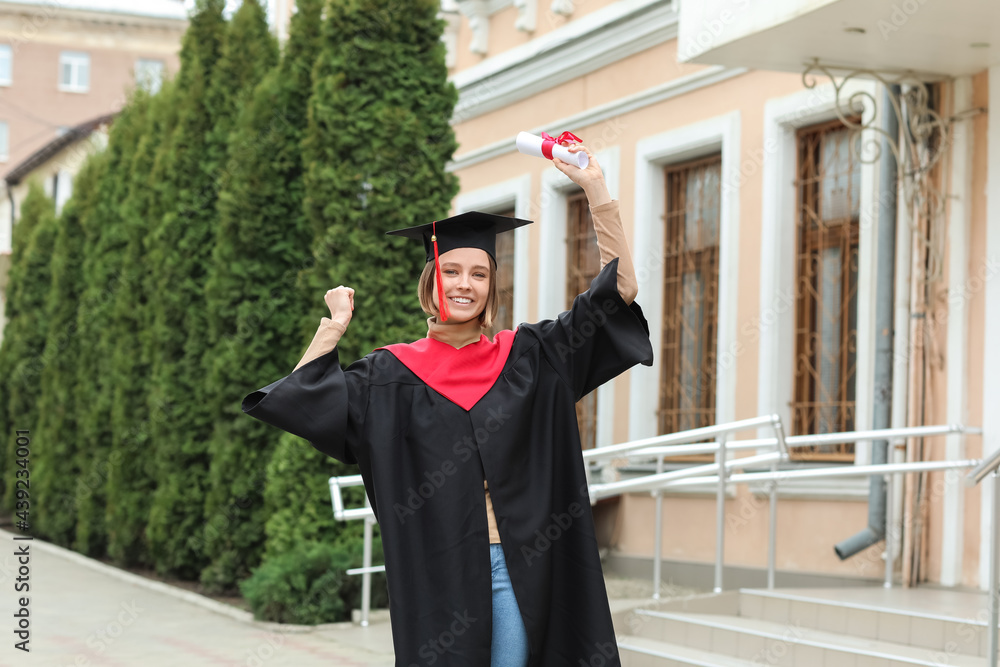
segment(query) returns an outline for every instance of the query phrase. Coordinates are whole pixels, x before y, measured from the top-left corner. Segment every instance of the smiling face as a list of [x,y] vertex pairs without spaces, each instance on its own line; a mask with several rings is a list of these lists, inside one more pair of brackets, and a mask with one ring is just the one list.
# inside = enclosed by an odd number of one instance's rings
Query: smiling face
[[[500,303],[496,285],[496,267],[491,257],[484,250],[473,248],[456,248],[440,255],[442,282],[450,311],[450,316],[444,324],[462,324],[478,318],[479,325],[487,330],[491,328],[497,316]],[[418,294],[421,306],[425,313],[436,317],[439,313],[434,261],[428,261],[424,268],[418,284]]]
[[[484,251],[477,248],[457,248],[440,255],[442,282],[450,314],[449,321],[453,320],[456,324],[478,318],[486,306],[492,277],[490,256]],[[440,309],[436,281],[431,292],[435,309]]]

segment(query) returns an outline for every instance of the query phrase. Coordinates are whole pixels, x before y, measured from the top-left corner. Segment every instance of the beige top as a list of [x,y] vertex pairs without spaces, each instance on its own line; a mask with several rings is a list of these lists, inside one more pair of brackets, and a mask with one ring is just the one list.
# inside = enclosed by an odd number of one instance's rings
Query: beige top
[[[632,303],[637,293],[637,282],[631,256],[620,218],[619,203],[617,199],[591,208],[600,254],[602,268],[615,257],[619,258],[618,271],[618,290],[626,303]],[[346,330],[344,325],[329,318],[323,317],[319,328],[296,369],[332,350]],[[499,531],[487,483],[484,479],[485,503],[491,544],[500,543]]]
[[490,544],[498,544],[501,542],[498,531],[496,518],[494,512],[491,499],[486,480],[484,480],[485,497],[489,534]]

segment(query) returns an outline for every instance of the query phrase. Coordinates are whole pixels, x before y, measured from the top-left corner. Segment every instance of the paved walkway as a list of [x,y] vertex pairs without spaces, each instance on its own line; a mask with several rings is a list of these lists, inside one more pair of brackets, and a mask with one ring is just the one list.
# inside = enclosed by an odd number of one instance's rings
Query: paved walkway
[[[242,610],[125,572],[41,541],[15,541],[15,534],[0,529],[0,665],[7,667],[41,666],[52,667],[202,667],[230,667],[393,666],[393,657],[389,622],[380,620],[365,628],[346,623],[305,628],[255,622]],[[21,593],[15,591],[19,565],[15,551],[28,544],[30,654],[13,647],[19,640],[15,633]]]
[[[390,627],[385,610],[375,611],[369,628],[343,622],[318,626],[292,626],[253,621],[250,613],[183,589],[141,577],[39,540],[16,540],[19,534],[0,530],[0,667],[44,666],[49,667],[300,667],[324,666],[391,667],[394,663]],[[626,579],[607,579],[613,614],[620,615],[646,601],[651,593],[650,583]],[[20,598],[28,595],[29,653],[15,649]],[[18,552],[27,547],[29,592],[16,592],[21,574]],[[666,596],[688,594],[694,591],[679,588],[661,591]]]

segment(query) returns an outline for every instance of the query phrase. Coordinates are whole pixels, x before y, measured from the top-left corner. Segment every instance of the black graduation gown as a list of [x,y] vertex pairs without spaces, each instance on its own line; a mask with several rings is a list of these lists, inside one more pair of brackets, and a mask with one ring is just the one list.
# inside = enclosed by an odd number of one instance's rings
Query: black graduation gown
[[492,613],[491,568],[483,480],[487,480],[512,585],[528,633],[531,666],[620,665],[590,507],[574,403],[589,392],[638,363],[653,364],[648,325],[638,304],[627,305],[617,291],[617,258],[607,264],[585,292],[554,320],[519,325],[497,381],[468,411],[425,384],[390,352],[379,348],[342,371],[336,349],[300,367],[291,374],[245,397],[242,408],[247,414],[309,440],[315,448],[339,460],[357,464],[381,530],[397,667],[428,665],[487,667],[490,663]]

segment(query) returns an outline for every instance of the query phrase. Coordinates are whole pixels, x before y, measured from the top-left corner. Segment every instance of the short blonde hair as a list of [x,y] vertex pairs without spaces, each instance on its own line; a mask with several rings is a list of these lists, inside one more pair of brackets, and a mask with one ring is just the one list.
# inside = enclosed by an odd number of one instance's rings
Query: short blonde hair
[[[479,316],[480,326],[484,329],[491,329],[498,316],[500,302],[498,290],[496,272],[497,267],[494,259],[490,255],[490,282],[487,294],[486,304]],[[433,303],[433,298],[435,267],[434,261],[429,261],[425,265],[420,276],[418,284],[418,297],[422,310],[427,314],[433,316],[440,315]]]

